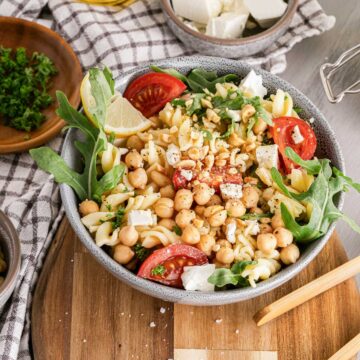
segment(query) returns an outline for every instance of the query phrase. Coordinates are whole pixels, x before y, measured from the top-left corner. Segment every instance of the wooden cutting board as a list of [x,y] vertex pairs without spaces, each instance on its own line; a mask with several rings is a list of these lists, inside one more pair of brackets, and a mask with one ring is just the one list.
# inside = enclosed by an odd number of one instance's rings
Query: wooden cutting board
[[257,328],[252,319],[255,312],[267,304],[347,261],[346,255],[335,233],[324,249],[312,263],[293,280],[273,291],[250,301],[225,306],[197,307],[168,303],[142,294],[123,284],[100,266],[79,242],[66,219],[64,219],[47,256],[35,293],[32,312],[32,341],[35,360],[106,360],[116,359],[165,360],[169,359],[180,360],[320,360],[328,358],[360,331],[360,297],[353,279],[334,288],[261,328]]

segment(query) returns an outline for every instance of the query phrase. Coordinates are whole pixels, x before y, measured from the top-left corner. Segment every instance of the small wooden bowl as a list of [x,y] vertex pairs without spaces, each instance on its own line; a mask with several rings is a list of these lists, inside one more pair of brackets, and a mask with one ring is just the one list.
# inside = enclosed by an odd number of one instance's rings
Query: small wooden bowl
[[50,29],[36,23],[17,18],[7,17],[0,17],[0,46],[15,49],[19,47],[25,47],[29,56],[35,51],[43,53],[49,57],[54,63],[58,71],[57,75],[51,79],[52,85],[49,92],[55,101],[47,108],[43,110],[46,120],[39,129],[30,132],[20,131],[4,125],[0,120],[0,153],[4,153],[19,152],[42,145],[58,134],[65,124],[56,114],[57,102],[55,98],[55,94],[56,90],[61,90],[66,94],[72,106],[78,107],[80,103],[80,96],[79,91],[83,75],[80,63],[76,55],[68,43],[59,35]]

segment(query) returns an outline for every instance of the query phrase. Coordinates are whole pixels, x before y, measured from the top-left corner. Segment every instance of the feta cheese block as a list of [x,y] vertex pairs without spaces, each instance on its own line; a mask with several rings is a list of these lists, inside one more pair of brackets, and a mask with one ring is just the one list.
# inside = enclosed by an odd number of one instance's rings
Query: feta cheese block
[[215,287],[214,285],[208,282],[208,278],[214,273],[215,269],[215,264],[206,264],[199,266],[185,266],[184,271],[181,276],[182,281],[183,285],[186,290],[201,291],[214,291]]
[[193,177],[193,173],[192,170],[182,169],[181,168],[180,175],[183,176],[187,181],[191,181]]
[[229,242],[233,244],[235,243],[236,239],[235,233],[236,231],[236,223],[234,222],[230,222],[226,227],[226,237]]
[[263,28],[268,28],[272,26],[285,12],[287,8],[287,4],[282,0],[244,0],[244,4],[250,12],[253,17],[259,24]]
[[263,167],[264,168],[270,169],[273,167],[278,168],[278,145],[274,144],[275,145],[271,145],[259,146],[256,150],[256,158],[259,165],[259,168]]
[[254,70],[251,70],[248,74],[240,83],[239,87],[242,92],[251,96],[258,96],[262,99],[267,93],[267,89],[263,86],[262,81],[262,77],[261,75],[257,75]]
[[214,37],[226,39],[237,38],[241,37],[245,27],[248,17],[248,13],[246,14],[238,13],[234,12],[224,13],[221,16],[210,19],[206,28],[206,35],[212,36]]
[[221,195],[224,200],[233,199],[240,199],[242,196],[242,185],[240,184],[226,183],[224,184],[220,184],[220,189]]
[[210,19],[219,15],[222,9],[222,1],[220,0],[172,0],[173,7],[175,14],[182,17],[199,23],[206,24],[208,23]]
[[148,226],[155,225],[156,222],[152,214],[151,210],[130,210],[128,214],[128,225],[137,226]]
[[180,161],[181,157],[181,153],[179,148],[175,145],[174,144],[170,144],[168,147],[168,149],[166,151],[166,158],[169,165],[173,166]]
[[302,135],[298,125],[296,125],[293,130],[291,135],[293,140],[295,144],[299,144],[303,142],[304,141],[304,137]]

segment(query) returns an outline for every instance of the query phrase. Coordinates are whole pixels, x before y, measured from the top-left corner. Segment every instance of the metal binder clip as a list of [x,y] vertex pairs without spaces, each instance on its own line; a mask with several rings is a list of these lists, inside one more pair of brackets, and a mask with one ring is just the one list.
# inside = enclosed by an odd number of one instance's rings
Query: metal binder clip
[[338,59],[335,63],[326,63],[321,66],[320,70],[320,74],[323,86],[328,99],[332,103],[339,103],[343,98],[347,94],[353,94],[360,93],[360,79],[354,83],[338,94],[334,95],[330,82],[330,80],[333,74],[344,65],[356,56],[360,54],[360,44],[359,44],[344,52]]

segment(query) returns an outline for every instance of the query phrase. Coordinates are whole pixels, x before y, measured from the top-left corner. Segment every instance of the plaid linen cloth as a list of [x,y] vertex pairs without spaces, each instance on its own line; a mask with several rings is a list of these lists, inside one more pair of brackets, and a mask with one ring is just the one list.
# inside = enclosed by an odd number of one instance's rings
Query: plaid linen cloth
[[[117,77],[124,71],[132,67],[160,59],[190,54],[194,52],[187,49],[174,36],[166,25],[158,0],[139,0],[128,8],[92,6],[65,0],[0,0],[0,15],[14,16],[42,22],[39,16],[44,6],[48,5],[53,18],[50,26],[62,35],[73,48],[79,57],[84,69],[101,64],[107,65]],[[0,155],[0,207],[11,219],[19,234],[22,244],[22,263],[17,285],[11,298],[0,312],[0,360],[31,359],[29,338],[30,326],[30,313],[32,294],[47,250],[63,215],[58,188],[54,182],[53,177],[39,170],[27,153],[12,155]],[[302,0],[290,27],[285,34],[269,48],[263,52],[243,60],[255,66],[260,66],[274,73],[279,73],[286,68],[286,53],[297,43],[305,38],[320,34],[334,26],[335,18],[325,14],[316,0]],[[54,149],[59,152],[63,141],[61,135],[49,144]]]

